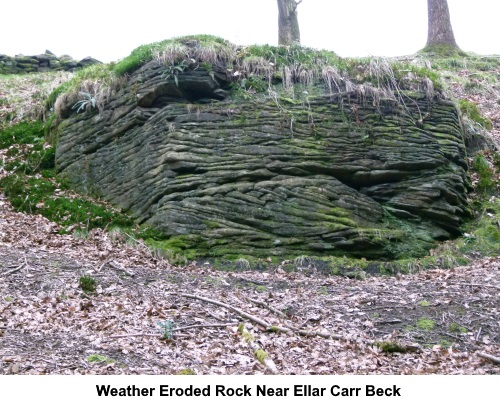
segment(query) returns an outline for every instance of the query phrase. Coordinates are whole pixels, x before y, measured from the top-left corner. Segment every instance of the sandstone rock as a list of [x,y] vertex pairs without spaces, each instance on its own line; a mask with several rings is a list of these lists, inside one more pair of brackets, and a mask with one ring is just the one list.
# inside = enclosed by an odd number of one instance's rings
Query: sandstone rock
[[85,58],[78,62],[68,55],[62,55],[59,59],[51,52],[47,50],[44,54],[31,56],[17,55],[14,57],[10,57],[6,55],[0,55],[0,63],[1,67],[0,74],[15,74],[22,73],[43,72],[53,70],[72,70],[85,67],[93,64],[102,63],[97,60],[90,57]]
[[[158,229],[176,245],[207,256],[248,254],[257,256],[313,254],[328,255],[350,255],[368,258],[392,258],[425,254],[434,241],[446,239],[461,233],[460,227],[468,212],[466,196],[468,184],[466,154],[458,112],[452,103],[437,96],[430,101],[424,94],[412,94],[412,101],[403,106],[391,99],[376,101],[355,92],[312,95],[299,102],[283,98],[255,97],[241,100],[228,97],[228,83],[203,69],[189,70],[170,78],[162,64],[151,62],[131,75],[127,87],[113,96],[102,112],[78,114],[70,110],[60,126],[56,161],[60,178],[73,184],[80,192],[97,194],[130,211],[140,223],[147,223]],[[420,125],[417,121],[423,113],[426,118]]]

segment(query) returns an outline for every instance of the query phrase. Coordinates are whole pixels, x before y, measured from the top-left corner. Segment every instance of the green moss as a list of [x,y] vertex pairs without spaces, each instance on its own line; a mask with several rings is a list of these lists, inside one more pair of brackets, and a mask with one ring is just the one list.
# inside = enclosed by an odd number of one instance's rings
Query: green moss
[[443,347],[445,349],[447,349],[452,346],[452,342],[448,341],[450,340],[445,339],[441,339],[439,342],[439,345]]
[[160,241],[165,240],[166,237],[165,237],[164,233],[159,230],[148,225],[141,225],[134,233],[136,237],[146,240],[156,241]]
[[455,46],[442,44],[436,45],[427,46],[418,52],[427,56],[436,57],[442,57],[449,58],[456,57],[454,58],[461,57],[466,57],[468,54],[463,51],[459,48]]
[[104,355],[96,354],[92,354],[87,357],[87,361],[90,362],[96,362],[100,363],[103,362],[107,364],[110,364],[118,362],[114,359]]
[[422,330],[426,331],[430,331],[434,329],[436,325],[436,322],[430,319],[426,318],[421,318],[417,320],[417,327]]
[[449,331],[453,333],[465,333],[467,332],[467,328],[464,327],[454,322],[455,323],[450,324],[448,328]]
[[255,287],[255,291],[261,293],[263,293],[267,291],[267,288],[265,286],[259,285]]
[[424,307],[429,307],[430,305],[430,303],[429,302],[424,300],[425,301],[420,301],[418,304],[419,306]]
[[328,288],[326,286],[322,286],[318,289],[317,293],[321,295],[328,295],[329,293]]
[[44,123],[40,121],[24,121],[14,125],[6,127],[0,130],[0,149],[4,149],[16,144],[38,144],[43,143],[44,135]]
[[183,369],[177,372],[176,375],[196,375],[196,372],[193,370],[189,368],[185,369]]
[[269,356],[264,350],[260,349],[259,349],[254,352],[254,355],[259,362],[264,365],[267,358],[269,358]]
[[405,353],[408,351],[405,347],[393,342],[389,341],[382,341],[380,342],[375,342],[375,346],[379,347],[384,353],[394,353],[396,352],[401,353]]

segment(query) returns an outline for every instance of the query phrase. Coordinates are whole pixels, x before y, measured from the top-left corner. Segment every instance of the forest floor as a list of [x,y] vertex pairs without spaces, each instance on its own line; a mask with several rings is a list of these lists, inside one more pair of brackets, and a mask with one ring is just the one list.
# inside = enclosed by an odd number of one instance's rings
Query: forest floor
[[[126,235],[94,229],[85,237],[58,234],[59,226],[41,216],[15,212],[0,189],[0,374],[269,374],[500,374],[500,258],[477,258],[467,266],[444,269],[433,269],[390,277],[372,276],[359,280],[324,274],[306,259],[296,264],[298,271],[288,272],[280,264],[265,271],[216,271],[208,263],[175,267],[156,257],[139,240],[132,244]],[[449,89],[456,98],[472,101],[492,123],[491,138],[500,146],[500,90],[497,85],[500,71],[497,64],[487,74],[466,68],[454,69],[447,81]],[[84,275],[96,280],[95,292],[83,291],[79,281]],[[17,103],[32,97],[23,95]]]
[[[147,248],[124,243],[122,235],[93,230],[86,239],[57,233],[58,226],[42,217],[14,212],[5,199],[0,199],[0,367],[0,374],[173,374],[190,371],[198,374],[253,374],[277,372],[281,374],[499,374],[500,364],[484,356],[500,357],[500,258],[481,259],[468,266],[444,270],[436,269],[392,277],[377,276],[359,280],[323,275],[306,262],[300,272],[286,272],[279,266],[266,272],[256,271],[223,272],[201,265],[174,267],[153,257]],[[97,281],[95,292],[83,292],[79,281],[81,276],[90,276]],[[260,363],[253,354],[258,346],[273,360],[269,368]],[[241,322],[259,345],[250,349],[245,339],[248,335],[237,328]],[[277,332],[272,328],[259,325],[259,319],[263,324],[289,328],[289,332]],[[391,341],[397,345],[381,347],[373,342]],[[383,350],[403,350],[407,352],[388,352]],[[217,302],[205,302],[203,297]]]

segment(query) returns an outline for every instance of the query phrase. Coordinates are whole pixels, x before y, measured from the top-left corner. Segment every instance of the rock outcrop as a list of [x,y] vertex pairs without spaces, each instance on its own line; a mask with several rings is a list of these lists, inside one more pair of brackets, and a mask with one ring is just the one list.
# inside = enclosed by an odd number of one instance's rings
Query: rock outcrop
[[70,116],[60,123],[56,162],[60,178],[69,182],[82,192],[100,195],[133,213],[138,222],[150,224],[171,239],[171,246],[193,250],[199,255],[253,255],[257,256],[314,254],[319,255],[349,255],[368,258],[395,258],[425,254],[434,241],[447,239],[459,234],[462,221],[468,214],[466,196],[468,184],[466,155],[458,112],[452,103],[440,97],[414,93],[403,103],[356,91],[302,95],[300,101],[284,97],[232,96],[224,77],[201,68],[185,71],[175,76],[165,75],[165,66],[153,60],[132,74],[127,85],[109,100],[102,111],[89,111],[78,114],[67,105],[66,114]]
[[17,74],[64,70],[65,71],[70,71],[88,66],[93,64],[97,64],[102,62],[90,57],[87,57],[79,61],[74,60],[71,56],[65,55],[58,57],[51,52],[47,50],[42,54],[30,56],[18,55],[14,57],[0,54],[0,74]]

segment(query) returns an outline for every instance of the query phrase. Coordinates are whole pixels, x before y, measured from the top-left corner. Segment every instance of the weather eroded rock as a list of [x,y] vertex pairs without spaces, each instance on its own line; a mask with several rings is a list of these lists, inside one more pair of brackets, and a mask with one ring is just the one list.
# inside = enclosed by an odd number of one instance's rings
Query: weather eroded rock
[[271,93],[274,97],[254,96],[235,98],[229,95],[229,84],[222,76],[200,68],[166,74],[164,65],[153,60],[131,75],[126,86],[111,97],[101,112],[72,113],[60,124],[56,163],[60,177],[70,182],[81,192],[97,194],[132,212],[137,221],[149,223],[170,238],[172,247],[190,249],[198,255],[254,255],[259,256],[313,254],[322,255],[351,255],[369,258],[391,258],[424,254],[434,241],[446,239],[459,234],[462,220],[468,213],[466,200],[467,164],[459,116],[453,103],[436,96],[430,100],[425,94],[413,93],[404,103],[347,90],[332,95],[325,91],[293,99]]

